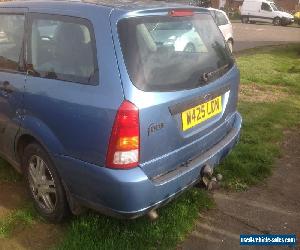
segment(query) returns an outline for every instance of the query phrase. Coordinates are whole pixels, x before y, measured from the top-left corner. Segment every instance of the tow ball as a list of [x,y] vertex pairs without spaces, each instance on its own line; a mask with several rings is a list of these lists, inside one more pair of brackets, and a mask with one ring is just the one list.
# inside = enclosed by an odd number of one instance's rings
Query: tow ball
[[219,188],[220,184],[220,182],[223,178],[224,177],[220,174],[217,174],[215,177],[213,174],[213,168],[209,165],[208,164],[204,166],[201,172],[201,177],[202,187],[204,184],[204,188],[211,191],[212,190]]

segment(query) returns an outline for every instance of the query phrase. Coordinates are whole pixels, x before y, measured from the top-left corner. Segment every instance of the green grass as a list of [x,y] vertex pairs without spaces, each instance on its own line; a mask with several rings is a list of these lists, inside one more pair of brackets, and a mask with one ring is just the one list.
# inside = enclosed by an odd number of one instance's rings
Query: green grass
[[21,226],[27,226],[33,224],[37,217],[36,213],[31,205],[26,204],[23,208],[18,209],[14,210],[8,215],[0,218],[0,239],[3,238],[9,237],[15,228]]
[[218,171],[224,175],[224,186],[237,190],[243,190],[252,185],[262,180],[271,174],[275,159],[280,155],[280,143],[283,137],[283,130],[294,127],[300,123],[300,45],[294,45],[292,46],[287,46],[283,49],[262,49],[260,53],[243,56],[237,60],[241,73],[241,82],[244,84],[254,83],[266,87],[271,86],[284,86],[289,95],[286,98],[275,103],[248,103],[240,99],[239,110],[242,114],[244,119],[240,142],[231,154],[225,159]]
[[92,213],[73,220],[65,239],[58,249],[135,249],[168,249],[176,247],[179,241],[184,239],[186,235],[193,227],[195,219],[198,217],[199,210],[210,208],[213,204],[206,192],[198,189],[192,189],[187,192],[177,200],[164,207],[159,210],[160,219],[154,222],[150,222],[146,217],[135,220],[120,220],[98,215]]
[[[276,47],[262,48],[260,53],[254,54],[258,50],[249,50],[250,55],[246,55],[239,57],[237,61],[241,72],[241,80],[242,84],[253,83],[264,85],[269,85],[284,86],[291,87],[291,91],[295,91],[300,95],[300,86],[299,88],[300,80],[300,45],[290,45],[285,47],[284,49],[276,49]],[[279,46],[280,48],[284,46]]]

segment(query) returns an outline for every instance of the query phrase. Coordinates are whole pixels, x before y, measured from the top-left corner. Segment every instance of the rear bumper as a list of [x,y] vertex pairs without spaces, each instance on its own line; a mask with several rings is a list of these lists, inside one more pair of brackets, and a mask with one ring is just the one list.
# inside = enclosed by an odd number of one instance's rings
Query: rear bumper
[[141,168],[137,168],[129,170],[115,170],[97,166],[68,157],[62,156],[55,157],[55,161],[58,167],[60,173],[70,192],[74,198],[84,205],[107,215],[124,218],[135,218],[144,214],[151,210],[161,206],[174,198],[185,190],[198,182],[202,167],[206,165],[215,166],[227,155],[237,142],[239,138],[242,120],[240,114],[236,113],[233,127],[229,133],[218,143],[206,152],[195,158],[184,166],[179,167],[173,171],[153,179],[149,179],[145,174]]

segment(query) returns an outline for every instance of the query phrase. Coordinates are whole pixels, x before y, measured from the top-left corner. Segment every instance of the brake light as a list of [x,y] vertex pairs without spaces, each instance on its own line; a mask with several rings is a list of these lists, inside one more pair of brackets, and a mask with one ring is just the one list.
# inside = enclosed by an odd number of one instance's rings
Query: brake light
[[194,14],[195,13],[191,10],[173,10],[169,12],[169,15],[173,17],[178,17],[193,16]]
[[106,160],[106,166],[110,168],[127,169],[135,167],[139,164],[140,135],[139,126],[139,113],[138,109],[135,105],[128,101],[123,101],[116,115],[110,139],[109,144]]

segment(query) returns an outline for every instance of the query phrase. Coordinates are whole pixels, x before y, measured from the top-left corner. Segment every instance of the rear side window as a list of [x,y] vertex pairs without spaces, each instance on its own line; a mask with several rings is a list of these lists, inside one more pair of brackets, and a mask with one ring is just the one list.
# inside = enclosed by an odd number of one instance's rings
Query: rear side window
[[131,80],[136,87],[145,91],[174,91],[194,88],[204,85],[228,71],[234,63],[231,54],[225,44],[223,37],[210,14],[206,13],[199,13],[192,16],[184,17],[158,16],[135,17],[121,20],[118,24],[118,29],[121,46],[127,70]]
[[29,71],[34,75],[40,77],[87,84],[97,84],[98,80],[98,69],[97,65],[95,41],[92,26],[89,21],[79,18],[54,15],[33,14],[30,19],[31,29],[29,46]]
[[19,63],[21,55],[24,31],[24,15],[0,14],[0,70],[6,70],[19,71]]
[[222,12],[216,11],[216,17],[218,26],[225,25],[229,24],[228,23],[228,20],[224,14]]

